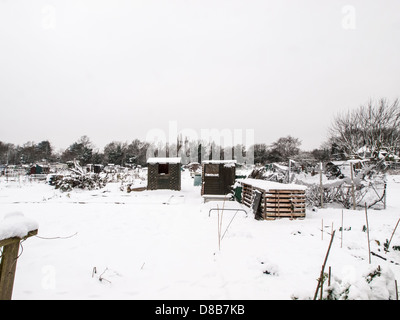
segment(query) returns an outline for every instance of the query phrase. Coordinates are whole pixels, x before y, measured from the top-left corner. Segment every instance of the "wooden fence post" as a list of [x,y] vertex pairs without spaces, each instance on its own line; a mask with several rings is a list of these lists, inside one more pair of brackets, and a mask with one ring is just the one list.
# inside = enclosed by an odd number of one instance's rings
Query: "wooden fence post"
[[28,235],[23,238],[19,238],[17,237],[0,240],[0,247],[3,247],[3,249],[0,266],[0,300],[11,300],[14,283],[16,267],[17,263],[20,241],[37,234],[37,230],[33,230],[28,233]]
[[384,186],[384,208],[386,211],[387,203],[387,184],[385,181]]
[[324,187],[323,189],[322,177],[323,165],[321,161],[320,164],[320,197],[321,207],[322,209],[324,205],[323,201]]
[[354,168],[353,170],[353,164],[354,163],[350,162],[351,179],[351,186],[352,196],[353,210],[356,210],[356,206],[355,193],[355,188],[353,174],[354,174],[353,172]]
[[369,231],[369,227],[367,211],[367,205],[365,202],[365,209],[366,223],[366,227],[368,246],[369,262],[370,265],[371,263],[371,257],[370,242]]
[[18,253],[19,249],[20,241],[15,241],[3,247],[2,259],[0,269],[0,300],[11,300],[12,293],[15,275]]

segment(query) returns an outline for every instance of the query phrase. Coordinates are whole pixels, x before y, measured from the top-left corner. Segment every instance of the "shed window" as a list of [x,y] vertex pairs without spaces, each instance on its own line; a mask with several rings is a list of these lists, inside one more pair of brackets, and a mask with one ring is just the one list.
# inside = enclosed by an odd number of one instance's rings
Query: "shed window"
[[207,164],[205,167],[205,175],[208,176],[219,176],[219,164]]
[[169,165],[167,164],[159,164],[158,167],[158,174],[169,174]]

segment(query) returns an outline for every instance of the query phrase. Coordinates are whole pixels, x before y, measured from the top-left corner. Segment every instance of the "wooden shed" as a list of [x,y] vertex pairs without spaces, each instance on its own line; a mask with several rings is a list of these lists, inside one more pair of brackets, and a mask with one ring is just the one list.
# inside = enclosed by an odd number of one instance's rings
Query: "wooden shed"
[[228,194],[232,191],[232,187],[235,182],[236,166],[236,160],[206,160],[202,162],[202,184],[201,195],[224,195]]
[[257,218],[264,219],[271,219],[287,217],[290,218],[305,218],[306,211],[305,204],[305,191],[307,187],[305,186],[293,184],[285,184],[257,179],[239,179],[238,181],[242,186],[242,203],[247,206],[253,209]]
[[150,190],[164,189],[177,190],[181,190],[181,158],[150,158],[147,160],[148,168],[148,182],[147,189]]

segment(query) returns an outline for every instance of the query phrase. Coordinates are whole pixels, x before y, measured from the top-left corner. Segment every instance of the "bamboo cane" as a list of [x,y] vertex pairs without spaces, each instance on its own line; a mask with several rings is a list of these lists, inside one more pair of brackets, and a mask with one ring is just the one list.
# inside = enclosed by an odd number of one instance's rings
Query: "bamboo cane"
[[316,290],[314,296],[314,300],[316,300],[318,293],[318,292],[321,287],[322,290],[322,285],[323,281],[324,271],[328,257],[332,244],[336,230],[334,230],[331,236],[331,238],[327,252],[322,267]]
[[353,164],[351,161],[350,165],[351,177],[351,186],[352,194],[353,210],[357,209],[356,208],[355,191],[355,190],[353,174]]
[[388,248],[387,248],[389,251],[391,241],[392,241],[393,236],[397,228],[400,221],[400,218],[397,222],[397,223],[393,231],[390,239],[388,244]]
[[369,258],[369,264],[371,264],[371,254],[370,245],[369,228],[368,220],[367,209],[367,205],[365,202],[365,213],[366,217],[367,231],[368,248]]
[[220,252],[220,220],[219,211],[219,207],[217,204],[217,215],[218,213],[217,228],[218,242],[218,246]]
[[341,247],[342,249],[343,239],[343,209],[342,209],[341,224]]
[[320,163],[320,197],[321,207],[322,209],[324,205],[323,200],[323,192],[322,175],[323,165],[321,161]]
[[386,211],[387,203],[387,183],[385,183],[384,186],[384,208]]
[[328,284],[329,288],[331,284],[331,266],[329,266],[328,282]]
[[221,238],[221,242],[222,241],[225,235],[228,230],[229,226],[230,226],[239,210],[237,210],[234,215],[232,219],[230,221]]
[[321,219],[321,240],[323,240],[323,219]]

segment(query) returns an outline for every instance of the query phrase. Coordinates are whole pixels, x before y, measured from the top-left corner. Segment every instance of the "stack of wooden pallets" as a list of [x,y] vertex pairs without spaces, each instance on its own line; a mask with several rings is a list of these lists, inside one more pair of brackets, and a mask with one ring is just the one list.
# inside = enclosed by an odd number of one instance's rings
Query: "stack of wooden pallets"
[[[290,218],[304,218],[306,213],[305,200],[305,193],[306,187],[304,186],[292,184],[286,184],[256,179],[241,179],[237,181],[242,185],[242,203],[249,207],[250,207],[264,219],[271,219],[287,217]],[[257,197],[257,193],[260,195]]]

